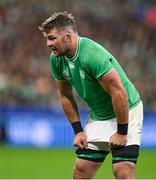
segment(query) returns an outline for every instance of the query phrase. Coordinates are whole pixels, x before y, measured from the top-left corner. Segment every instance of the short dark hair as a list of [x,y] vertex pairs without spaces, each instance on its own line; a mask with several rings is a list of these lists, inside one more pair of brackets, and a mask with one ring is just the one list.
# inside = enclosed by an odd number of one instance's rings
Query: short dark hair
[[68,27],[70,27],[74,32],[78,32],[77,31],[75,20],[71,13],[66,12],[68,11],[64,11],[62,12],[56,12],[54,13],[39,26],[39,30],[40,28],[41,32],[45,32],[48,33],[51,29],[55,28],[59,30],[63,30],[67,28]]

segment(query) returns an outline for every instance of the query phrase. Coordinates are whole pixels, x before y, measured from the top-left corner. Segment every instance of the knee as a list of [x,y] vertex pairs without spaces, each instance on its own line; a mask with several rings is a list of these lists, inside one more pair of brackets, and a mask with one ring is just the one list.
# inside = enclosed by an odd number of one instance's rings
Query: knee
[[73,171],[73,179],[92,179],[94,177],[96,170],[94,167],[90,168],[90,166],[85,165],[87,164],[80,163],[76,163],[74,168]]
[[103,163],[99,162],[93,162],[88,160],[80,159],[78,158],[76,161],[73,171],[73,178],[76,179],[93,179],[93,178],[95,175],[98,169],[101,165]]
[[73,179],[79,179],[80,174],[81,176],[81,171],[75,167],[74,166],[73,173]]
[[117,180],[118,179],[127,179],[128,174],[127,171],[126,169],[126,171],[119,168],[118,169],[115,173],[114,171],[114,174]]
[[123,162],[119,163],[113,164],[113,171],[114,175],[116,178],[117,179],[134,179],[135,177],[135,164],[130,162]]
[[86,174],[85,170],[81,167],[77,165],[76,164],[73,170],[73,179],[85,179],[86,175]]

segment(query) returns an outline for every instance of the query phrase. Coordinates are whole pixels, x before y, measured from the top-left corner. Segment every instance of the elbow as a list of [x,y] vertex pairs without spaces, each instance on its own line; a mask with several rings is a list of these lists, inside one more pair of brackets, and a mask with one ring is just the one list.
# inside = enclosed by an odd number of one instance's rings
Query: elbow
[[128,97],[127,93],[125,89],[124,89],[120,92],[120,96],[125,99],[128,99]]

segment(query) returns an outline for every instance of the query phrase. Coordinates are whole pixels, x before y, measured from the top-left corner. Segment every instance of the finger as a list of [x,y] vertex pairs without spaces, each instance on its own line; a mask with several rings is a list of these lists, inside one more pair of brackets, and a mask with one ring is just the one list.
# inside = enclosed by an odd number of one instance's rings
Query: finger
[[82,142],[81,142],[74,143],[74,146],[80,148],[80,149],[84,149],[84,146]]
[[110,147],[119,148],[125,146],[125,144],[118,144],[110,143]]
[[81,149],[87,149],[88,147],[88,145],[86,141],[82,141],[74,145],[80,148]]
[[85,147],[83,143],[81,142],[76,145],[81,149],[84,149]]
[[88,148],[88,144],[85,138],[82,142],[82,144],[83,144],[85,149],[87,149]]

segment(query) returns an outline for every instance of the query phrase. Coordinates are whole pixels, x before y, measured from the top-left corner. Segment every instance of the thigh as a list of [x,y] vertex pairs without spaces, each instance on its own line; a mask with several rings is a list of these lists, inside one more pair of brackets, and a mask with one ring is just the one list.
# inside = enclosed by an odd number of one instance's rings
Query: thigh
[[79,147],[76,151],[77,157],[74,169],[73,174],[76,180],[77,179],[83,179],[87,178],[88,179],[92,179],[96,173],[99,168],[102,164],[105,159],[105,158],[109,152],[107,151],[96,150],[90,149],[79,149]]
[[126,146],[119,148],[111,148],[112,152],[112,164],[113,172],[117,180],[118,179],[135,179],[135,168],[137,160],[139,153],[139,146],[137,145],[129,145],[131,146]]
[[76,149],[75,153],[77,154],[77,158],[85,160],[94,162],[98,162],[102,163],[105,159],[107,155],[109,152],[109,151],[100,150],[88,149],[83,149],[77,148],[79,149]]
[[93,179],[97,171],[100,167],[102,164],[102,162],[96,162],[83,159],[79,158],[77,158],[75,164],[73,172],[73,178],[76,179]]
[[97,162],[84,159],[78,158],[77,158],[75,163],[75,167],[80,170],[81,169],[85,172],[89,172],[89,174],[92,172],[96,172],[98,169],[102,164],[102,162]]
[[126,146],[119,148],[111,148],[112,154],[112,164],[118,163],[121,162],[131,162],[135,164],[136,164],[138,156],[139,156],[139,148],[141,148],[137,145],[128,145],[130,146]]

